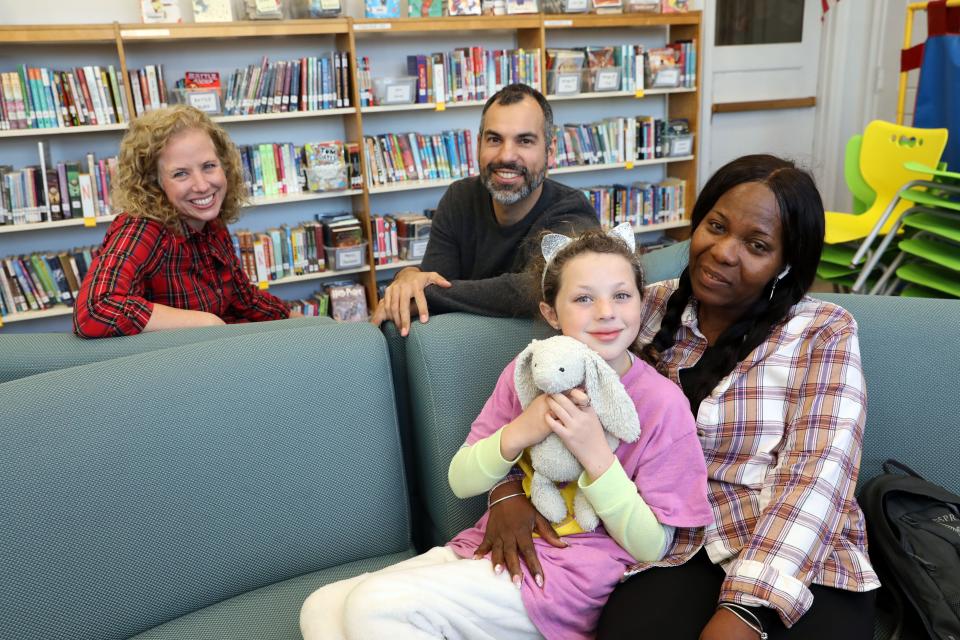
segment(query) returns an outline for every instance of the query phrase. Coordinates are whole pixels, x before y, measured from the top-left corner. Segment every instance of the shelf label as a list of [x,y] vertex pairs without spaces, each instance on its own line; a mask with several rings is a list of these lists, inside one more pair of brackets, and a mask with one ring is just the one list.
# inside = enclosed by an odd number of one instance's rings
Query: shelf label
[[436,105],[436,111],[445,111],[446,107],[444,102],[437,102]]
[[625,169],[630,170],[634,168],[634,166],[635,166],[633,161],[627,161],[625,164]]
[[354,24],[354,30],[388,30],[392,29],[392,24],[388,22],[382,23],[362,23]]
[[2,316],[0,316],[0,328],[4,327],[3,326],[3,323]]
[[573,25],[573,20],[567,19],[552,19],[548,20],[544,20],[544,27],[569,27]]
[[645,93],[643,88],[641,88],[636,90],[635,94],[635,98],[641,99],[645,97]]
[[135,38],[138,37],[170,37],[170,29],[128,29],[120,31],[121,37]]

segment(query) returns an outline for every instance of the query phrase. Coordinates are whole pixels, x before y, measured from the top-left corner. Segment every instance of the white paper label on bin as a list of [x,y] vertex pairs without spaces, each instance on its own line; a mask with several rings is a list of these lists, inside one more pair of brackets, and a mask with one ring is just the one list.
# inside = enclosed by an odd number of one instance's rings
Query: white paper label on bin
[[557,80],[557,94],[563,95],[579,93],[579,74],[559,74]]
[[386,92],[386,98],[385,102],[390,103],[408,103],[413,101],[412,88],[410,84],[405,83],[401,84],[388,85]]
[[619,71],[615,69],[613,70],[601,70],[596,72],[595,91],[606,91],[617,90],[619,83]]
[[363,247],[339,248],[336,251],[336,266],[337,270],[357,267],[363,263],[364,252]]
[[188,104],[206,113],[218,114],[220,111],[219,94],[215,91],[188,91],[185,95]]

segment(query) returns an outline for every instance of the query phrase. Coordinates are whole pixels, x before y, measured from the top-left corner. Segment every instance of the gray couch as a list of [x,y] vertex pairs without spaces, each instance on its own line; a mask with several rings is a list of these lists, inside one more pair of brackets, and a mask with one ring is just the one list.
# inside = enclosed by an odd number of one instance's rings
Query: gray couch
[[[456,500],[446,484],[446,467],[505,364],[532,338],[547,334],[542,323],[451,314],[414,327],[408,340],[369,327],[299,320],[86,342],[62,335],[0,335],[0,639],[298,639],[297,614],[305,595],[324,583],[390,564],[471,524],[483,510],[483,499]],[[956,416],[960,414],[960,342],[953,335],[960,319],[960,302],[824,295],[846,307],[859,320],[869,399],[862,481],[877,473],[882,460],[894,455],[946,487],[958,490]],[[888,638],[888,621],[881,611],[876,638]]]

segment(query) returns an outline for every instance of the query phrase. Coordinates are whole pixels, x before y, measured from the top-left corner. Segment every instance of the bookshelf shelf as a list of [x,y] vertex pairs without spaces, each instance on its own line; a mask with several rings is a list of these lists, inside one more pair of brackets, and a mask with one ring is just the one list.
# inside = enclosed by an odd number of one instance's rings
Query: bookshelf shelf
[[444,32],[498,30],[540,29],[542,21],[541,16],[537,14],[502,16],[454,16],[431,18],[401,18],[385,20],[375,19],[354,19],[353,24],[353,32],[359,36],[368,33],[380,34],[394,32],[418,32],[429,33]]
[[351,107],[347,108],[340,108],[320,110],[304,111],[294,111],[275,113],[228,116],[213,116],[212,120],[219,123],[236,123],[277,120],[282,120],[304,118],[313,118],[348,115],[356,112],[356,108]]
[[423,189],[429,189],[448,186],[456,180],[450,179],[440,179],[442,180],[418,181],[404,181],[393,183],[388,186],[371,187],[367,190],[371,195]]
[[70,127],[37,128],[27,129],[20,129],[0,131],[0,138],[41,137],[54,135],[75,134],[94,133],[127,130],[127,123],[120,123],[118,124],[94,125],[85,125]]
[[[561,167],[554,168],[549,171],[549,175],[560,175],[570,173],[577,173],[595,171],[601,171],[617,169],[627,169],[627,163],[607,163],[609,164],[585,165],[581,165]],[[681,156],[679,157],[668,157],[634,161],[632,164],[633,168],[693,160],[695,156]]]
[[[318,193],[308,193],[274,197],[259,197],[253,198],[242,208],[247,209],[259,207],[298,202],[355,196],[362,195],[362,190],[354,189],[350,190]],[[73,218],[68,220],[12,225],[0,225],[0,234],[33,231],[40,231],[61,228],[80,226],[84,225],[84,218]],[[106,216],[98,216],[96,220],[98,225],[110,222],[117,216],[110,215]]]
[[[314,42],[349,53],[351,64],[351,104],[360,105],[355,69],[362,47],[371,47],[374,62],[399,63],[414,45],[425,51],[435,46],[454,47],[487,42],[513,40],[505,48],[540,49],[542,70],[548,45],[604,44],[603,30],[626,42],[701,40],[701,12],[667,14],[462,16],[437,18],[362,19],[348,18],[196,24],[106,24],[0,26],[0,47],[4,56],[29,66],[34,56],[24,44],[43,46],[45,60],[35,63],[63,70],[84,64],[113,65],[124,76],[144,58],[149,64],[162,63],[179,74],[196,63],[182,58],[190,47],[208,47],[215,59],[227,60],[254,51],[275,60],[314,54]],[[324,129],[324,139],[352,140],[363,144],[366,135],[413,130],[421,124],[431,132],[465,127],[475,132],[483,101],[446,102],[441,112],[435,103],[422,103],[214,117],[214,121],[232,127],[231,136],[249,123],[255,124],[234,139],[257,136],[280,139],[291,135],[297,145]],[[361,152],[362,189],[251,199],[243,210],[332,200],[322,211],[338,206],[342,198],[365,227],[371,224],[373,204],[393,204],[379,195],[404,194],[396,199],[399,208],[435,207],[440,191],[453,183],[453,179],[397,182],[370,187],[367,159]],[[626,101],[659,98],[657,117],[687,119],[694,134],[699,130],[700,88],[647,89],[640,97],[629,91],[587,93],[548,97],[557,112],[556,122],[566,122],[562,111],[584,106],[599,117],[622,114],[622,108],[641,104]],[[112,146],[129,125],[121,124],[0,131],[0,148],[4,157],[12,150],[23,156],[37,145],[36,140],[51,136],[55,161],[73,161],[78,153],[69,146]],[[84,219],[79,219],[0,227],[0,257],[71,246],[65,234],[79,233]],[[375,265],[372,242],[368,242],[367,264],[356,269],[293,276],[270,282],[269,287],[347,276],[366,284],[370,308],[376,303],[377,272],[390,272],[420,263],[414,260]],[[661,166],[644,174],[680,178],[688,183],[686,207],[689,216],[697,183],[697,164],[694,155],[632,162],[633,168]],[[590,176],[597,171],[624,171],[626,162],[556,168],[549,175],[578,187],[596,184]],[[10,314],[2,319],[6,323],[70,315],[71,308],[62,306],[45,310]],[[637,233],[663,231],[678,238],[688,236],[688,220],[637,227]],[[32,236],[17,236],[18,232],[47,231],[61,246],[40,247]],[[99,216],[96,224],[103,229],[115,216]],[[295,214],[287,213],[277,223],[296,223]],[[65,139],[66,134],[92,134],[89,138]],[[638,29],[637,36],[624,36],[622,30]],[[65,45],[58,59],[56,45]],[[289,209],[302,212],[309,204]],[[16,160],[21,167],[32,164]]]
[[370,268],[369,265],[365,265],[354,269],[340,270],[336,271],[332,270],[300,275],[288,276],[275,280],[269,281],[269,287],[314,280],[323,280],[369,272]]
[[297,202],[362,195],[362,190],[353,189],[353,190],[334,191],[317,193],[305,193],[271,197],[258,197],[252,198],[244,208],[249,208]]
[[[56,221],[35,223],[11,225],[0,225],[0,234],[31,231],[38,231],[69,227],[84,226],[84,219],[82,217]],[[117,216],[111,215],[106,216],[98,216],[95,222],[99,225],[111,222]]]
[[404,268],[414,266],[418,266],[421,264],[421,260],[408,260],[404,261],[398,261],[385,264],[380,264],[376,265],[378,271],[398,270]]
[[690,224],[690,220],[682,220],[672,221],[647,225],[639,225],[634,227],[634,233],[646,233],[676,229],[687,228]]
[[20,312],[3,316],[2,320],[4,324],[64,316],[72,315],[73,311],[73,307],[59,304],[55,306],[44,310],[34,311]]
[[[636,93],[629,91],[612,91],[610,92],[588,92],[571,95],[548,95],[547,97],[550,102],[574,100],[603,100],[612,98],[629,97],[636,97]],[[643,95],[637,99],[643,99],[649,96],[689,93],[694,93],[698,90],[695,88],[663,88],[659,89],[649,89],[644,91]]]
[[[396,105],[385,105],[362,107],[360,113],[367,114],[371,114],[389,112],[397,112],[423,110],[436,110],[438,103],[416,103]],[[473,101],[449,102],[445,104],[445,109],[467,107],[482,107],[486,101],[471,100]]]
[[301,35],[346,34],[350,31],[348,19],[344,18],[319,20],[263,21],[238,21],[226,23],[186,24],[159,24],[155,25],[137,24],[118,25],[119,35],[125,42],[150,41],[226,39],[260,37],[281,37]]

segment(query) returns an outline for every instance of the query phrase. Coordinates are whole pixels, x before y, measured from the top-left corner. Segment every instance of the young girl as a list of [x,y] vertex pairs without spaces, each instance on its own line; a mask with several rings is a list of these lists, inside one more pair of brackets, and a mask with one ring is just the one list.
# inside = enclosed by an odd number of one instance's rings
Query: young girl
[[556,548],[540,538],[535,540],[543,572],[512,579],[487,559],[472,557],[483,536],[487,515],[448,544],[386,569],[322,587],[308,598],[301,611],[301,628],[305,640],[327,639],[418,638],[592,638],[602,606],[629,566],[638,561],[660,561],[672,547],[674,527],[700,527],[713,519],[706,495],[706,470],[689,406],[680,389],[631,352],[640,331],[642,276],[634,251],[632,230],[627,226],[608,233],[591,230],[574,239],[553,237],[545,246],[567,243],[555,252],[550,250],[539,265],[542,315],[554,328],[594,349],[619,375],[640,416],[641,434],[635,443],[623,443],[611,453],[600,424],[584,393],[542,395],[522,411],[514,385],[515,361],[506,366],[494,390],[450,466],[449,477],[453,491],[461,498],[485,492],[511,472],[525,450],[555,432],[585,469],[577,482],[602,521],[596,530],[565,535],[566,548]]

